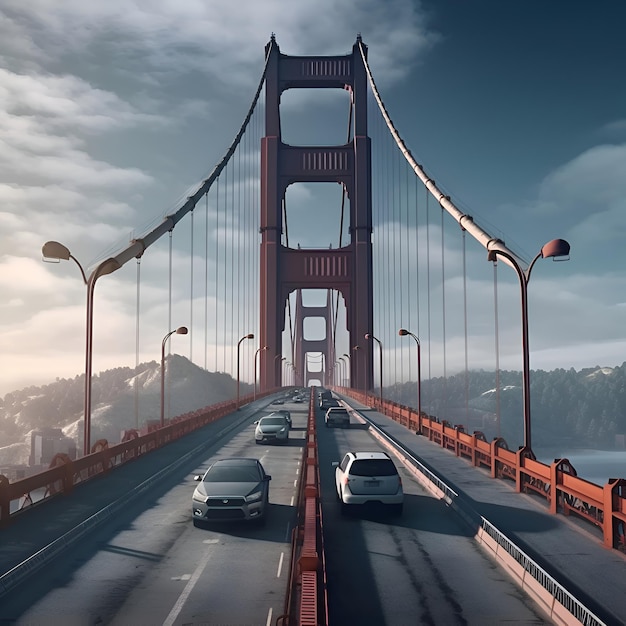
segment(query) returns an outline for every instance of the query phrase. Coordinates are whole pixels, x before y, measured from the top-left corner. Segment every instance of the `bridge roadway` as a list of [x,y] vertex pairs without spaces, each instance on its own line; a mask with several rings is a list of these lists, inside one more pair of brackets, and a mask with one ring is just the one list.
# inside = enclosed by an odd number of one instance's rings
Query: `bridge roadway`
[[[282,447],[251,446],[251,424],[255,414],[251,406],[76,490],[74,494],[31,509],[20,522],[0,532],[0,572],[5,572],[163,468],[175,466],[140,497],[133,498],[101,526],[62,553],[0,600],[0,623],[35,624],[109,624],[274,623],[282,608],[288,565],[289,535],[294,519],[293,500],[306,418],[305,405],[287,405],[294,416],[293,445]],[[477,548],[466,525],[411,478],[402,466],[407,502],[403,518],[389,518],[375,510],[341,519],[332,489],[332,461],[347,449],[378,447],[364,426],[356,423],[349,429],[319,429],[320,467],[331,624],[421,624],[550,623]],[[421,459],[473,499],[473,505],[510,536],[609,624],[621,624],[626,609],[622,587],[626,562],[621,554],[601,548],[598,537],[568,520],[552,517],[531,497],[519,496],[503,481],[492,481],[482,472],[366,407],[363,414],[418,453]],[[265,529],[196,529],[191,525],[189,513],[193,474],[203,470],[212,457],[239,454],[261,456],[273,477],[271,485],[272,515]],[[268,403],[256,402],[257,410]]]
[[487,471],[472,467],[469,461],[459,457],[409,430],[383,415],[350,399],[350,404],[415,455],[423,464],[466,500],[472,509],[487,519],[607,625],[614,626],[626,624],[626,555],[616,550],[604,548],[600,530],[575,516],[551,515],[544,500],[537,496],[516,493],[512,481],[491,479]]

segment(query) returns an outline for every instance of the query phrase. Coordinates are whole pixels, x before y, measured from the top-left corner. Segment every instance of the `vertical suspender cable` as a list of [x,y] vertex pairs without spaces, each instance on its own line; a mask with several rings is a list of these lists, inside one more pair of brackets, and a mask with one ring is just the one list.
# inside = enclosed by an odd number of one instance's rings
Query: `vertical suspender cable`
[[205,269],[204,274],[205,279],[204,300],[204,369],[208,370],[208,365],[207,361],[208,357],[208,260],[209,248],[208,244],[209,240],[209,213],[208,208],[209,204],[208,199],[208,190],[205,196]]
[[138,382],[139,374],[138,370],[139,362],[139,345],[140,313],[140,277],[141,257],[138,255],[136,265],[136,328],[135,349],[136,353],[135,357],[134,390],[134,403],[135,425],[135,429],[139,430],[139,391]]
[[421,318],[420,311],[420,252],[419,229],[419,185],[417,177],[415,177],[415,230],[415,261],[416,265],[415,270],[415,288],[416,300],[415,307],[416,313],[417,335],[421,342],[422,338],[421,333],[420,322]]
[[[401,285],[397,285],[399,281],[397,257],[401,251],[401,243],[398,246],[398,240],[402,241],[399,234],[400,222],[400,206],[401,202],[400,185],[398,184],[398,197],[396,200],[396,169],[398,183],[400,177],[400,167],[399,158],[396,150],[393,151],[394,165],[394,169],[391,182],[392,196],[393,216],[392,225],[393,263],[393,315],[385,329],[385,333],[387,337],[386,342],[390,349],[392,348],[389,335],[392,329],[396,324],[399,317],[397,309],[398,302],[397,289],[399,290],[400,317],[402,310],[402,300]],[[389,353],[394,353],[397,346],[397,333],[393,331],[393,352]],[[397,381],[397,359],[394,359],[394,377]],[[390,368],[386,366],[384,370],[389,372]]]
[[446,351],[446,296],[445,273],[445,256],[444,233],[444,211],[442,206],[441,215],[441,276],[442,298],[442,342],[443,374],[442,397],[442,406],[445,410],[443,415],[447,414],[447,374]]
[[497,278],[497,259],[493,260],[494,292],[494,308],[495,348],[495,378],[496,400],[497,437],[501,436],[501,400],[500,391],[501,393],[500,376],[499,349],[499,324],[498,301]]
[[466,230],[462,227],[462,242],[463,264],[463,299],[464,321],[465,373],[464,371],[465,393],[466,425],[469,425],[469,380],[468,357],[468,327],[467,304],[467,284],[466,261]]
[[[173,282],[172,257],[173,229],[169,229],[169,286],[168,309],[168,333],[172,326],[172,288]],[[170,412],[170,381],[171,377],[167,376],[168,384],[168,394],[167,392],[168,402],[166,418],[169,418]],[[170,353],[169,346],[168,347],[168,357]]]
[[[230,309],[231,329],[231,336],[230,343],[232,344],[233,340],[238,338],[237,334],[240,330],[237,326],[239,322],[239,315],[235,316],[235,283],[236,263],[235,258],[236,254],[235,243],[235,221],[234,217],[235,205],[235,170],[233,165],[231,172],[230,202],[231,202],[229,210],[231,235],[230,239],[231,253],[230,292]],[[231,357],[230,370],[231,375],[235,372],[235,351],[230,350]]]
[[429,400],[432,404],[432,385],[431,362],[432,357],[431,350],[431,295],[430,264],[430,207],[429,196],[427,193],[426,198],[426,249],[427,271],[427,324],[428,346],[428,378],[431,383],[429,386]]
[[195,212],[192,208],[190,216],[190,313],[188,335],[189,333],[189,360],[193,363],[193,317],[194,295],[194,214]]
[[219,372],[218,359],[218,330],[220,321],[219,318],[219,290],[220,284],[219,280],[220,254],[219,256],[221,238],[219,229],[220,225],[219,221],[220,211],[220,185],[221,175],[216,182],[216,226],[215,231],[216,233],[215,244],[215,300],[214,304],[215,310],[215,339],[214,344],[215,362],[214,371]]
[[[238,338],[244,333],[248,334],[251,331],[245,326],[245,322],[242,299],[241,260],[242,251],[241,242],[241,218],[242,214],[241,193],[242,189],[241,170],[241,144],[237,150],[237,204],[235,208],[234,186],[233,189],[233,207],[237,216],[237,243],[236,248],[233,244],[235,254],[234,255],[236,270],[236,305],[238,332],[235,336]],[[244,350],[248,347],[247,345]]]

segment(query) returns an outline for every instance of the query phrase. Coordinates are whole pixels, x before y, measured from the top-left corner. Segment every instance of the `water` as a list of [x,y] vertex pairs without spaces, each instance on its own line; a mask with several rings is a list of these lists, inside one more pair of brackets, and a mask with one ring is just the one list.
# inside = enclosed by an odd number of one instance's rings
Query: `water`
[[586,449],[564,450],[552,450],[548,451],[539,449],[535,451],[538,460],[548,465],[556,458],[567,458],[575,469],[579,477],[599,485],[605,485],[610,478],[626,478],[626,450],[596,450]]

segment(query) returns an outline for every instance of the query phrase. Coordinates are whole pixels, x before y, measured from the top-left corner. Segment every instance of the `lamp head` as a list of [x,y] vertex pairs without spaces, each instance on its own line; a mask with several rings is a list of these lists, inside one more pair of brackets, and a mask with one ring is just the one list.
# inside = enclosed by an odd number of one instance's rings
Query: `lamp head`
[[175,332],[176,334],[180,334],[184,335],[188,333],[188,331],[187,327],[183,326],[177,328]]
[[369,340],[372,337],[370,333],[366,333],[364,336],[364,338]]
[[70,252],[68,248],[62,244],[58,242],[54,241],[48,241],[43,245],[42,250],[42,254],[45,260],[70,260]]
[[401,336],[405,336],[409,334],[409,331],[403,328],[400,328],[398,332],[398,335]]
[[252,333],[245,335],[246,340],[247,339],[254,339],[254,334]]
[[566,240],[560,239],[555,239],[542,246],[541,253],[542,258],[547,258],[551,257],[557,260],[568,260],[570,251],[570,245]]

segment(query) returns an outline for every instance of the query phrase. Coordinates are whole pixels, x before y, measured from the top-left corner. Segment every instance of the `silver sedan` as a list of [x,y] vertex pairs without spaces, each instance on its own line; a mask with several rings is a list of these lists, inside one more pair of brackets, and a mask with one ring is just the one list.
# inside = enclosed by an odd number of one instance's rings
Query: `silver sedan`
[[266,473],[259,460],[251,458],[228,458],[215,461],[203,475],[194,476],[199,483],[192,496],[192,517],[194,525],[198,526],[206,522],[249,520],[257,520],[261,523],[265,521],[269,502],[269,483],[271,476]]
[[255,422],[255,441],[258,445],[264,442],[274,442],[287,443],[289,435],[290,425],[284,415],[274,413],[268,416],[263,417],[259,420]]

